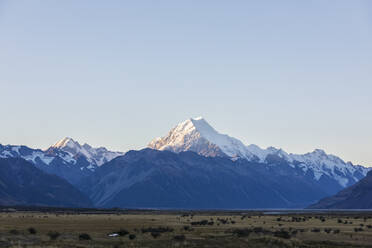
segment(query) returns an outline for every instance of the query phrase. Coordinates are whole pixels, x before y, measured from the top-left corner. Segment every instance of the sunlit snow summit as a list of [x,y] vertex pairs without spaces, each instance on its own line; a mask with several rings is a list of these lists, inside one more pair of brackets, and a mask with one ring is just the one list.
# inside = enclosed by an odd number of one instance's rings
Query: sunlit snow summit
[[366,175],[369,169],[358,165],[354,165],[350,162],[345,162],[337,156],[326,154],[323,150],[317,149],[312,152],[300,155],[285,152],[281,149],[270,147],[266,149],[262,149],[254,144],[246,146],[240,140],[218,132],[202,117],[197,118],[192,118],[180,123],[175,127],[164,137],[155,139],[149,143],[148,147],[153,149],[162,150],[168,150],[178,153],[184,151],[193,151],[204,156],[219,157],[229,157],[233,159],[246,159],[250,161],[276,165],[278,166],[282,163],[288,163],[291,167],[300,169],[304,173],[311,174],[315,180],[320,180],[326,176],[333,178],[342,188],[353,184]]

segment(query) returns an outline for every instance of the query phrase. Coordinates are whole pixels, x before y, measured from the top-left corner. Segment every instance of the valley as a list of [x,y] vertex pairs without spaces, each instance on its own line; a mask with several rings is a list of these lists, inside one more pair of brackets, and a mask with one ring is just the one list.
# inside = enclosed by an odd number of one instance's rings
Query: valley
[[306,248],[317,247],[327,248],[336,247],[372,247],[372,212],[360,212],[356,211],[342,212],[319,212],[314,211],[304,212],[291,211],[287,212],[237,211],[177,211],[143,210],[120,210],[108,209],[104,210],[86,209],[55,209],[43,208],[39,209],[15,208],[2,208],[0,215],[0,247],[18,247],[22,246],[33,247],[45,246],[52,247],[102,247],[279,247],[302,247]]

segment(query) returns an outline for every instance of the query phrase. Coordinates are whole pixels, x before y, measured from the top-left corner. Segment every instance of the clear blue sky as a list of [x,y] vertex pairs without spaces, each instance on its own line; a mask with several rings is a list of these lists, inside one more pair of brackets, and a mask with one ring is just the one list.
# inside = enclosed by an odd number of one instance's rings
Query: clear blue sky
[[190,117],[203,116],[219,131],[237,137],[247,144],[254,143],[263,147],[274,146],[295,153],[302,153],[321,148],[346,160],[372,166],[372,1],[365,0],[271,1],[79,1],[72,0],[56,1],[0,1],[0,144],[24,144],[34,147],[45,148],[65,136],[70,136],[79,141],[123,151],[144,147],[153,137],[165,135],[172,126]]

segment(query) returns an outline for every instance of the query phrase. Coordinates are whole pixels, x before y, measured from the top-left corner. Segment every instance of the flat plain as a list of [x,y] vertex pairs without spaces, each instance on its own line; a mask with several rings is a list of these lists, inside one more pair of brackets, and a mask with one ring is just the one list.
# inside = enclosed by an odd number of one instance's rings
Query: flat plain
[[372,212],[273,212],[247,211],[171,211],[131,210],[104,210],[32,209],[23,209],[7,208],[0,211],[0,247],[279,247],[372,247]]

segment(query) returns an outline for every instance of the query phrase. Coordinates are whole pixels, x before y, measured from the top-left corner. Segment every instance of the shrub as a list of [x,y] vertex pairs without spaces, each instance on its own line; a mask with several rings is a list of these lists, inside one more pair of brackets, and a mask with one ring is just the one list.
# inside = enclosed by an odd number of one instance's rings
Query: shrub
[[36,229],[32,227],[30,227],[29,229],[28,227],[28,231],[30,234],[34,234],[33,235],[37,233]]
[[253,230],[253,232],[257,234],[265,232],[263,231],[265,230],[261,227],[254,227]]
[[215,223],[211,222],[207,221],[209,220],[203,220],[199,221],[191,222],[191,225],[212,225]]
[[136,235],[134,234],[130,234],[129,237],[130,240],[134,240],[136,237]]
[[177,235],[173,237],[174,240],[179,241],[181,242],[186,240],[186,239],[185,235]]
[[336,234],[340,233],[340,230],[338,229],[336,229],[332,231],[334,232],[332,233]]
[[151,236],[154,238],[156,238],[160,236],[161,234],[158,232],[151,232]]
[[328,234],[333,230],[330,228],[325,228],[324,231]]
[[83,233],[79,235],[79,240],[91,240],[91,239],[90,235],[86,233]]
[[314,228],[310,231],[313,232],[320,232],[320,229],[318,228]]
[[248,237],[252,231],[251,229],[246,228],[244,229],[235,229],[231,232],[234,234],[238,236],[239,237]]
[[161,233],[169,232],[173,232],[174,230],[173,228],[165,227],[158,227],[156,228],[150,227],[146,228],[142,228],[142,233],[152,232]]
[[18,235],[19,233],[19,231],[15,229],[13,229],[8,232],[13,235]]
[[274,236],[277,237],[286,239],[290,239],[291,237],[289,233],[289,232],[282,230],[280,231],[278,231],[274,232]]
[[360,232],[363,231],[363,228],[354,228],[355,233],[356,232]]
[[55,231],[49,231],[47,234],[51,240],[56,240],[60,235],[61,234]]
[[120,236],[125,236],[129,234],[129,232],[125,229],[121,229],[117,232],[116,233]]

